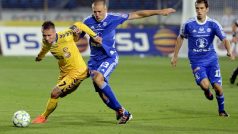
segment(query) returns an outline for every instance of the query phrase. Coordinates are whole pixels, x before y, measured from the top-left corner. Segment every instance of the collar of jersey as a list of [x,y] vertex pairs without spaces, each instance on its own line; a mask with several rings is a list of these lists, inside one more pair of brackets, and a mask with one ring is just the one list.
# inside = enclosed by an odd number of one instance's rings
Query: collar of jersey
[[203,25],[207,22],[208,18],[208,16],[206,16],[206,18],[204,22],[202,22],[202,23],[197,20],[197,17],[195,17],[196,21],[199,25]]

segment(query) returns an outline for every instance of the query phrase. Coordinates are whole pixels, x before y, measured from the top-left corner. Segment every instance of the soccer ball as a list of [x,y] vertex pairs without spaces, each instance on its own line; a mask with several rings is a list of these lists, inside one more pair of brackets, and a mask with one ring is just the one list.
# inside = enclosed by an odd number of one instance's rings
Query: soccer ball
[[12,118],[12,119],[14,126],[19,127],[27,127],[30,123],[30,116],[27,112],[23,110],[18,110],[20,111],[15,112]]

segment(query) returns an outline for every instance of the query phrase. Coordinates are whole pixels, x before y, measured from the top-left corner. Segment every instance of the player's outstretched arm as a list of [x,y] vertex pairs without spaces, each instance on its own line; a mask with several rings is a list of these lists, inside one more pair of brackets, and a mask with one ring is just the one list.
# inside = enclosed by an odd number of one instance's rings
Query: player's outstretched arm
[[43,44],[42,43],[42,47],[39,53],[35,59],[36,62],[38,62],[42,60],[48,52],[50,48],[50,46],[48,46],[48,47]]
[[89,28],[88,26],[81,22],[77,22],[71,27],[69,28],[73,30],[73,32],[75,32],[77,34],[81,34],[82,32],[82,31],[86,33],[93,39],[95,43],[100,44],[102,44],[102,38],[98,36],[97,35],[94,31]]
[[98,35],[88,27],[88,26],[81,22],[78,22],[74,23],[75,24],[71,27],[70,28],[70,29],[74,30],[72,31],[79,34],[83,31],[89,35],[90,37],[94,37]]
[[232,42],[237,43],[238,41],[237,28],[238,30],[238,19],[236,23],[235,21],[232,25],[232,33],[233,39],[232,37]]
[[171,59],[171,63],[172,67],[176,67],[178,56],[179,51],[183,43],[183,37],[181,37],[180,34],[177,38],[175,45],[174,54]]
[[236,59],[235,58],[235,57],[232,53],[230,42],[229,40],[225,38],[226,39],[222,39],[224,40],[222,41],[227,51],[227,56],[232,60]]
[[176,10],[172,8],[165,8],[167,9],[155,10],[140,10],[135,12],[131,12],[129,15],[128,21],[129,20],[138,19],[151,16],[156,15],[161,15],[166,16],[172,13],[176,12]]

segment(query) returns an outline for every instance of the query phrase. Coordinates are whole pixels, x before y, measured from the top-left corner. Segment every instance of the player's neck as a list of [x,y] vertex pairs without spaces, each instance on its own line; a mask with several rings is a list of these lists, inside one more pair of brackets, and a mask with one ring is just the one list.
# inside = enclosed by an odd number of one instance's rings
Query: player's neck
[[51,45],[54,45],[58,40],[58,34],[56,32],[56,36],[55,39],[52,43]]
[[207,16],[206,16],[202,18],[200,18],[196,17],[196,19],[197,23],[202,24],[204,24],[206,22],[207,18]]
[[197,18],[198,21],[202,23],[207,19],[205,18]]

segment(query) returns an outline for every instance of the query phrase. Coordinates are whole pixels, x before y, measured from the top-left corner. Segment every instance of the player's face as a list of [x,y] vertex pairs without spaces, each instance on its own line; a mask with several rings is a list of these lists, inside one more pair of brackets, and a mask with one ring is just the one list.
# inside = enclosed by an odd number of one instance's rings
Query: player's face
[[204,3],[199,3],[195,5],[197,16],[198,20],[203,20],[201,21],[205,20],[206,17],[209,9],[207,8],[206,7]]
[[93,4],[92,7],[93,14],[96,20],[100,22],[101,21],[105,18],[107,11],[107,10],[106,6],[102,3],[96,3],[98,4]]
[[56,39],[56,33],[55,29],[51,28],[50,29],[46,29],[42,30],[42,34],[43,38],[47,43],[52,44]]

